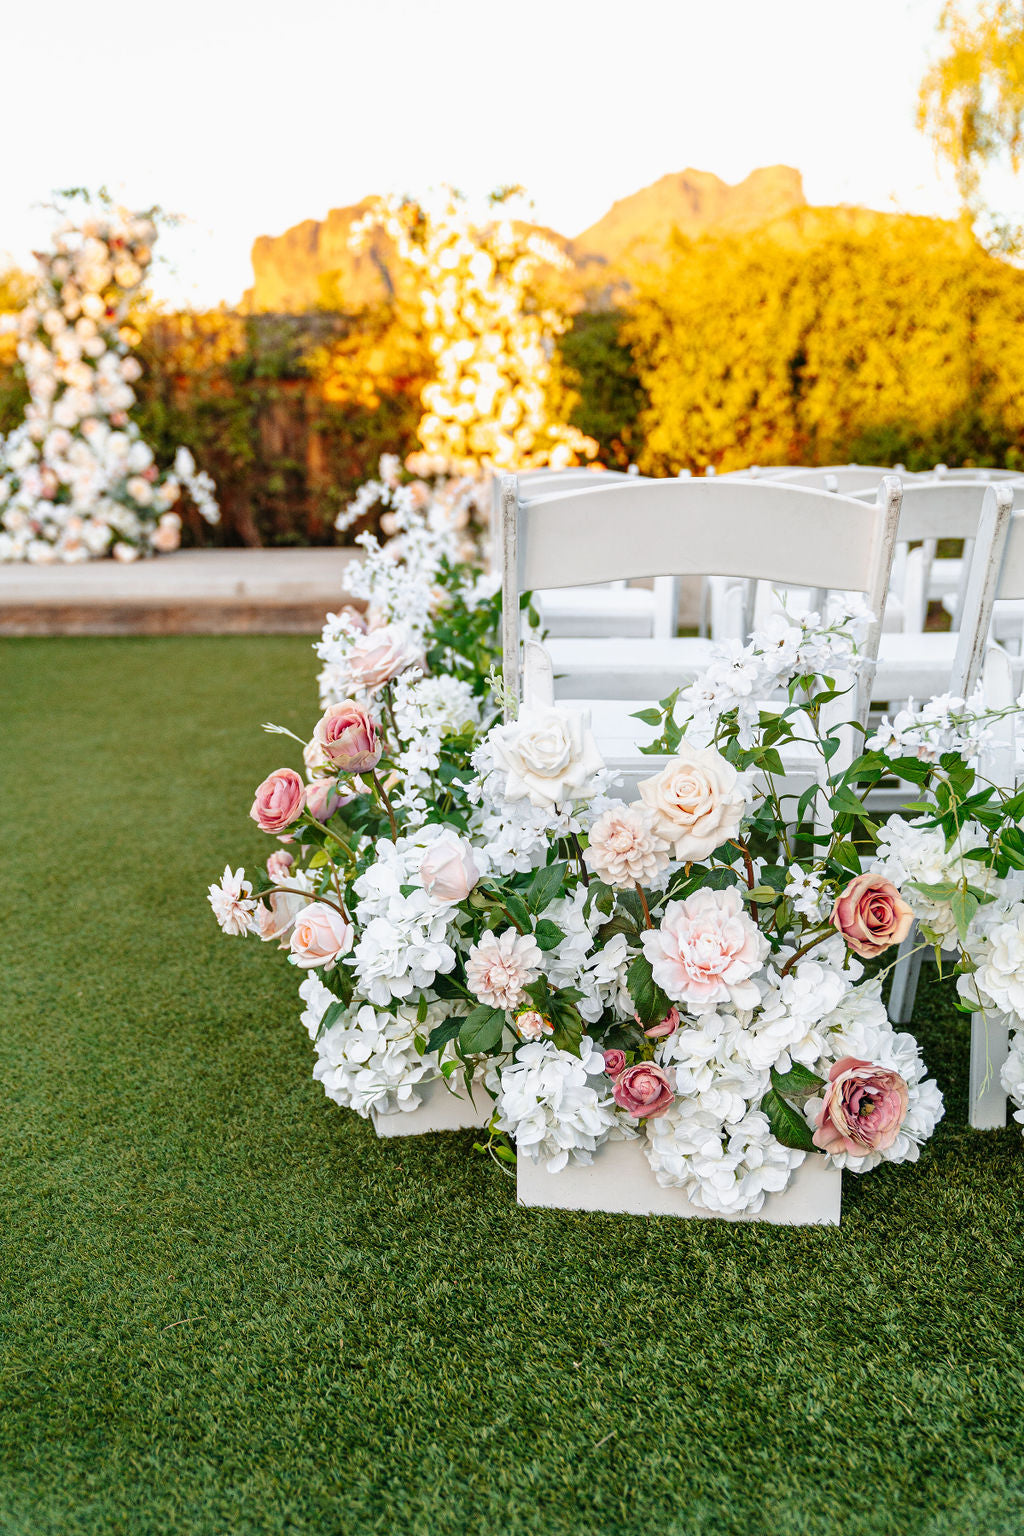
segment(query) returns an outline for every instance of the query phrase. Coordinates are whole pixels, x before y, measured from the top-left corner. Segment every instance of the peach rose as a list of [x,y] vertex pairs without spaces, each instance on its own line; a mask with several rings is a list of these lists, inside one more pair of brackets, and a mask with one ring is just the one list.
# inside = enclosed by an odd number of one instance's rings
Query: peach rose
[[831,920],[851,950],[864,958],[874,958],[904,939],[910,931],[914,920],[911,908],[900,896],[896,887],[885,877],[870,872],[855,877],[842,892],[834,905]]
[[250,813],[251,817],[265,833],[279,833],[294,822],[302,812],[304,800],[304,785],[299,775],[289,767],[275,771],[258,786]]
[[289,852],[282,850],[277,850],[268,857],[266,867],[268,877],[276,883],[284,883],[295,862],[294,856]]
[[382,746],[378,739],[375,723],[363,707],[352,701],[344,701],[329,707],[315,728],[313,739],[320,747],[326,759],[341,771],[352,774],[367,772],[375,768],[382,754]]
[[853,1057],[843,1057],[832,1066],[813,1138],[814,1144],[827,1153],[846,1153],[855,1157],[889,1148],[896,1139],[907,1112],[909,1098],[907,1085],[901,1074]]
[[535,1041],[553,1034],[553,1027],[549,1020],[537,1010],[527,1009],[516,1016],[515,1025],[517,1032],[523,1041]]
[[339,794],[335,780],[317,779],[305,787],[305,804],[311,816],[321,824],[325,822],[344,804],[351,800],[353,796]]
[[298,966],[306,969],[322,966],[329,969],[351,948],[353,941],[353,928],[336,908],[320,901],[305,906],[297,919],[292,932],[290,945],[292,961]]
[[684,739],[680,744],[675,758],[656,776],[640,782],[638,787],[642,801],[651,809],[654,831],[674,846],[676,858],[683,863],[705,859],[713,850],[737,835],[747,804],[746,793],[737,770],[713,747],[694,749]]
[[389,624],[369,631],[357,638],[345,659],[345,665],[351,682],[358,688],[371,692],[375,691],[409,667],[423,664],[422,650],[415,642],[409,629],[403,624]]
[[665,1113],[674,1098],[673,1090],[666,1074],[662,1068],[650,1062],[641,1062],[620,1072],[614,1078],[612,1093],[615,1103],[632,1117],[640,1119],[656,1118]]
[[481,877],[481,871],[477,864],[471,843],[448,828],[438,839],[427,847],[420,864],[420,877],[427,892],[438,902],[456,903],[465,899]]

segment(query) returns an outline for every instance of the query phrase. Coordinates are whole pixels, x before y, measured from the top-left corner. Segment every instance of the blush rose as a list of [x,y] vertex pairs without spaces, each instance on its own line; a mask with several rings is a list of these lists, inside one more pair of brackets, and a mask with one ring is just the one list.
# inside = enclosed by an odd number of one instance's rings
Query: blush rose
[[258,786],[250,813],[251,817],[265,833],[279,833],[298,819],[304,805],[304,785],[300,776],[291,768],[283,768],[275,771]]
[[914,920],[911,908],[900,896],[896,887],[883,876],[869,872],[855,877],[844,889],[835,903],[831,920],[851,950],[865,958],[874,958],[904,939],[910,931]]
[[675,759],[659,774],[638,784],[641,801],[651,809],[654,832],[674,846],[677,860],[690,863],[706,858],[713,850],[737,835],[746,807],[746,792],[737,770],[713,747],[694,749],[683,740],[680,744]]
[[628,1114],[639,1119],[656,1118],[665,1113],[675,1097],[665,1070],[652,1063],[644,1062],[625,1069],[615,1076],[612,1091],[614,1102]]
[[320,747],[325,758],[338,769],[346,773],[356,774],[370,771],[375,768],[382,754],[382,748],[374,721],[364,708],[353,701],[344,701],[329,707],[314,729],[313,739]]
[[307,969],[322,966],[329,969],[351,948],[353,940],[353,927],[336,908],[321,902],[313,902],[305,907],[295,922],[290,941],[291,957],[297,966]]

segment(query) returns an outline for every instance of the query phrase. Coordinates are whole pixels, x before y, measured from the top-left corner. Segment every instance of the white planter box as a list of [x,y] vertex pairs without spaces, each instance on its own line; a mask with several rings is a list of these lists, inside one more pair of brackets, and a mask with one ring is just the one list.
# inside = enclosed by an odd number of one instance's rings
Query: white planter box
[[475,1084],[473,1100],[467,1098],[463,1092],[453,1093],[440,1078],[416,1088],[422,1101],[416,1110],[381,1113],[371,1109],[370,1118],[379,1138],[411,1136],[434,1132],[486,1127],[493,1112],[493,1103],[481,1083]]
[[[716,1214],[695,1207],[681,1189],[660,1186],[639,1142],[608,1141],[596,1151],[592,1165],[570,1164],[557,1174],[548,1173],[543,1162],[536,1163],[522,1154],[517,1159],[517,1195],[520,1205],[647,1215],[669,1215],[686,1218],[712,1218]],[[793,1175],[785,1192],[768,1196],[758,1214],[717,1218],[726,1220],[765,1222],[782,1225],[839,1225],[841,1201],[841,1170],[827,1165],[823,1156],[810,1153]]]
[[969,1124],[976,1129],[993,1129],[1005,1127],[1007,1120],[1007,1096],[1001,1085],[1000,1074],[1009,1053],[1009,1016],[992,1012],[972,1014],[971,1029],[969,1091]]

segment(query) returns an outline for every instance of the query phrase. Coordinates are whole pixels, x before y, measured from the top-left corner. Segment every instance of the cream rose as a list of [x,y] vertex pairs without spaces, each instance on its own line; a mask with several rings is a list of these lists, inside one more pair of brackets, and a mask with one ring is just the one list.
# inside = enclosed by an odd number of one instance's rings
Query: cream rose
[[456,903],[465,899],[482,876],[471,843],[448,827],[426,850],[420,865],[420,877],[427,892],[439,903]]
[[344,662],[352,684],[357,688],[373,692],[410,667],[423,664],[423,654],[406,625],[397,623],[370,630],[356,639]]
[[589,727],[589,716],[586,712],[551,707],[544,709],[523,708],[516,722],[495,729],[490,738],[496,766],[506,772],[505,796],[509,800],[528,799],[534,806],[541,808],[588,797],[590,780],[604,765]]
[[737,770],[714,748],[693,749],[684,740],[679,746],[676,757],[656,776],[640,782],[638,786],[642,802],[652,811],[654,831],[674,845],[676,858],[682,862],[694,862],[705,858],[715,849],[737,835],[747,804],[747,795]]
[[314,902],[304,907],[295,922],[290,941],[291,957],[296,966],[308,969],[321,966],[329,969],[351,948],[353,941],[353,928],[336,908],[321,902]]

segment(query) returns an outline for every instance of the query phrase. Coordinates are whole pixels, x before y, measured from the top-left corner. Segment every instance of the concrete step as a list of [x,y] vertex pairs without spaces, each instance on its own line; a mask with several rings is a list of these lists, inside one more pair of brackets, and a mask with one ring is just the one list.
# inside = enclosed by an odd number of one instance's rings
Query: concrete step
[[126,565],[110,559],[74,565],[0,564],[0,636],[276,633],[311,633],[320,629],[325,615],[349,600],[343,589],[342,573],[353,558],[362,559],[362,550],[343,548],[186,550]]

